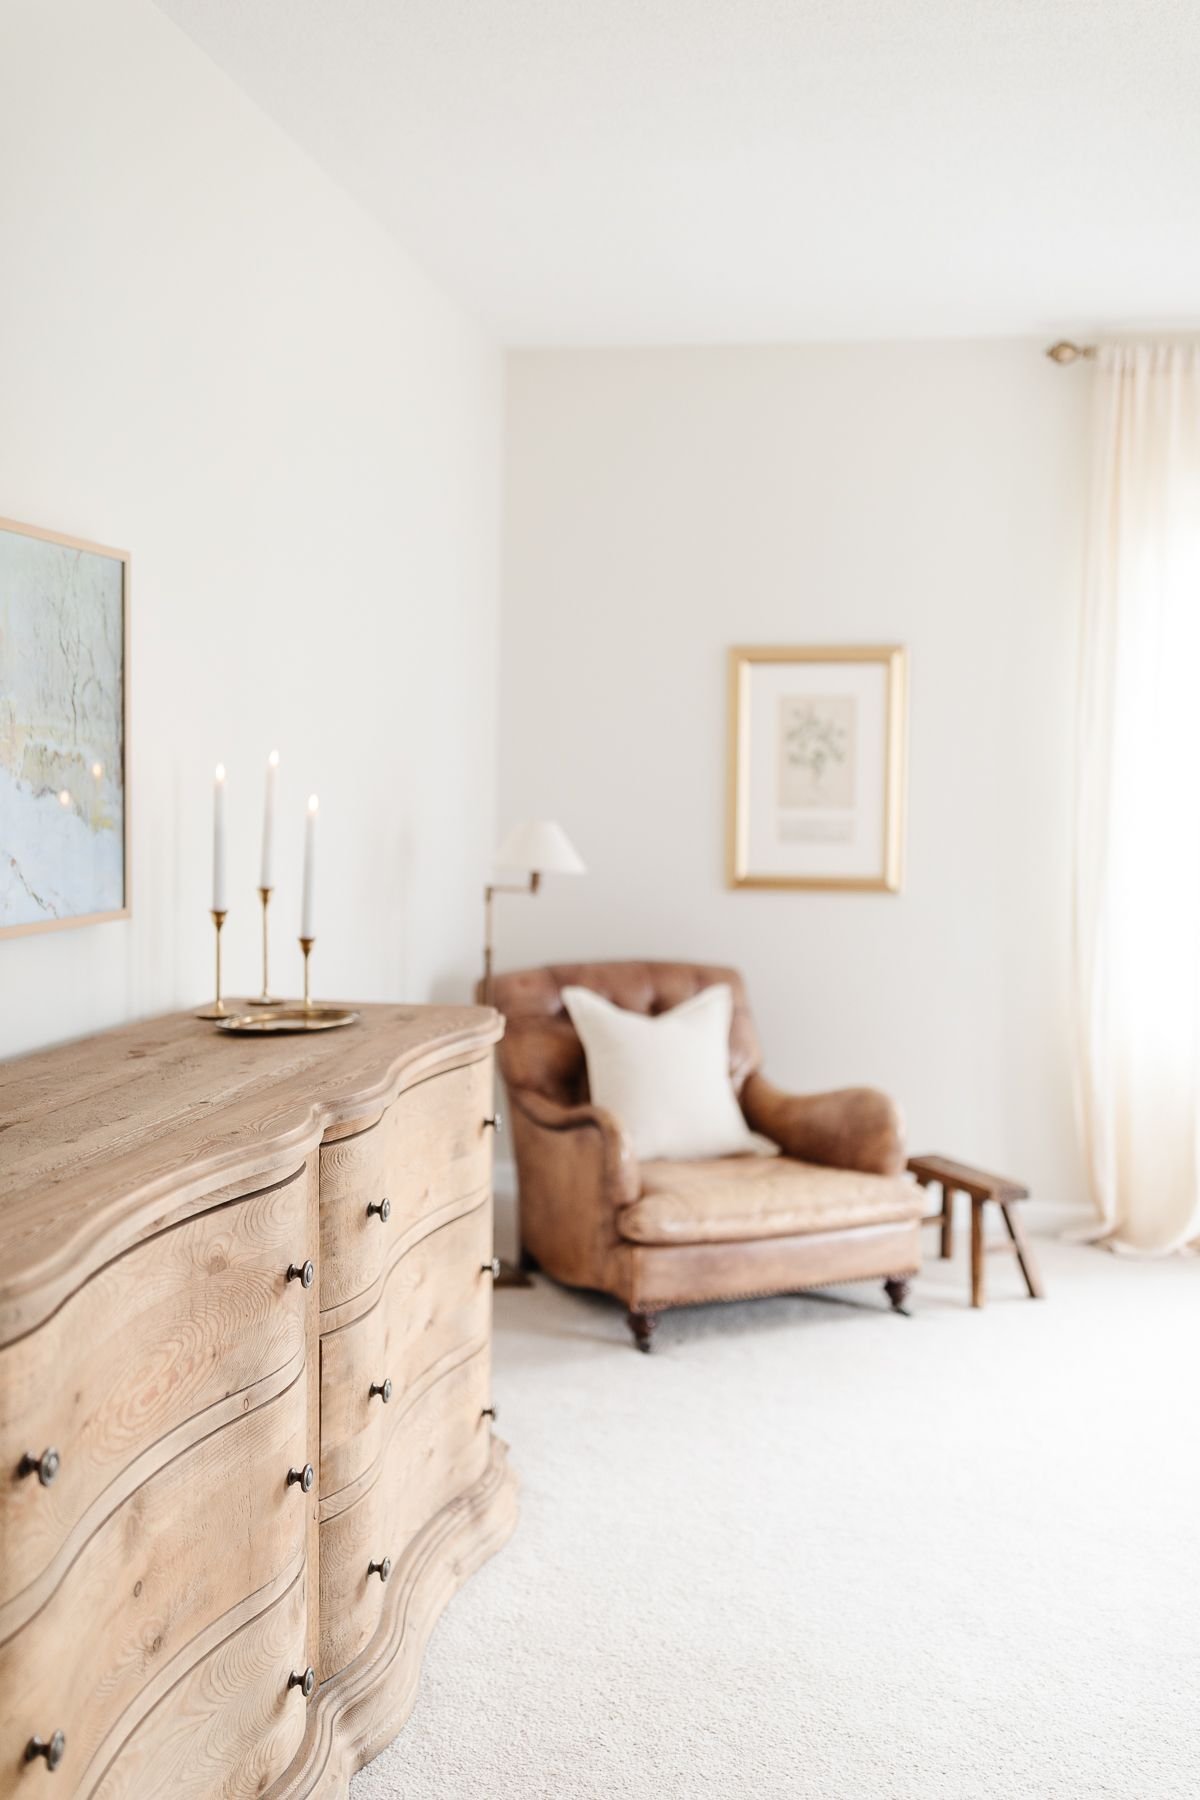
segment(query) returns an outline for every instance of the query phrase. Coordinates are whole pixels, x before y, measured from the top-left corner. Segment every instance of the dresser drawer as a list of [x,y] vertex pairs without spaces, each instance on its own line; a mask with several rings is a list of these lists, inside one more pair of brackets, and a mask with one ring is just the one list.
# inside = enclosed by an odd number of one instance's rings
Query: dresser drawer
[[45,1762],[22,1763],[26,1745],[36,1736],[47,1742],[57,1730],[66,1734],[63,1790],[72,1793],[103,1742],[121,1722],[131,1730],[143,1716],[136,1703],[187,1673],[195,1640],[246,1599],[303,1565],[310,1497],[286,1481],[290,1468],[302,1468],[307,1456],[307,1377],[301,1374],[283,1393],[206,1438],[157,1472],[109,1516],[84,1546],[41,1612],[0,1647],[0,1770],[27,1769],[35,1793]]
[[486,1188],[490,1179],[493,1134],[484,1122],[494,1111],[492,1061],[489,1057],[429,1079],[399,1096],[377,1124],[353,1136],[323,1144],[320,1153],[321,1229],[321,1308],[326,1311],[369,1289],[380,1277],[400,1240],[455,1202]]
[[306,1307],[316,1304],[299,1279],[288,1282],[287,1269],[315,1253],[307,1238],[308,1179],[304,1170],[282,1185],[212,1210],[155,1236],[112,1262],[74,1293],[42,1327],[0,1351],[0,1545],[0,1608],[44,1570],[89,1509],[105,1511],[101,1498],[114,1477],[174,1431],[224,1402],[226,1418],[237,1408],[231,1397],[304,1355]]
[[378,1459],[390,1431],[405,1412],[415,1392],[489,1335],[491,1314],[492,1207],[486,1199],[470,1213],[434,1230],[408,1250],[387,1274],[380,1299],[371,1310],[340,1329],[324,1334],[321,1340],[321,1496],[324,1501],[364,1475]]
[[372,1640],[383,1608],[385,1589],[378,1565],[387,1563],[387,1576],[397,1579],[401,1557],[413,1538],[444,1506],[480,1479],[490,1454],[490,1421],[482,1412],[490,1403],[490,1354],[486,1346],[445,1375],[418,1398],[393,1431],[374,1486],[350,1507],[320,1525],[320,1677],[324,1681],[348,1664]]
[[301,1688],[288,1686],[289,1677],[305,1671],[306,1594],[303,1574],[276,1602],[217,1646],[169,1690],[110,1760],[88,1800],[248,1800],[255,1800],[288,1768],[304,1735],[308,1713]]

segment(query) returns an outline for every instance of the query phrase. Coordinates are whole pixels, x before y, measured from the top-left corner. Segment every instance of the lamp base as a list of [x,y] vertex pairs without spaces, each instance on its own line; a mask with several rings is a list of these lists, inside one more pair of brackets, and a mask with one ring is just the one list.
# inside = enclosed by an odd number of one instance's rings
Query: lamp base
[[494,1284],[496,1288],[531,1288],[535,1285],[530,1274],[520,1266],[501,1259],[500,1264],[500,1272]]

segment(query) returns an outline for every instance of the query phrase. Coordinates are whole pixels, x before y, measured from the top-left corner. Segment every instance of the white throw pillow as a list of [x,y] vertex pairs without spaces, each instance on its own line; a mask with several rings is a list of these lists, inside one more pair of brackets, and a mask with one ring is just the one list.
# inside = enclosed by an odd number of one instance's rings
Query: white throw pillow
[[653,1017],[620,1008],[586,987],[565,987],[562,1000],[584,1047],[592,1103],[611,1111],[625,1128],[639,1159],[697,1159],[752,1152],[759,1144],[744,1121],[729,1074],[729,1040],[734,996],[727,983],[708,987],[674,1009]]

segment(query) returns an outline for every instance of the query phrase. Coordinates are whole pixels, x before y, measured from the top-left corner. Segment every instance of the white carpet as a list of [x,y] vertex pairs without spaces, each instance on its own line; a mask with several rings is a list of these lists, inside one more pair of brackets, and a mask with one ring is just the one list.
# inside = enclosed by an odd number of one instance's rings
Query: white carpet
[[495,1395],[524,1487],[518,1535],[457,1597],[433,1636],[415,1712],[402,1737],[353,1782],[352,1800],[418,1800],[760,1797],[764,1800],[1195,1800],[1200,1791],[1200,1263],[1131,1263],[1088,1248],[1039,1243],[1050,1298],[1040,1305],[1021,1298],[1009,1258],[988,1259],[994,1298],[983,1314],[966,1309],[964,1267],[930,1262],[915,1291],[915,1317],[892,1317],[875,1287],[669,1314],[648,1359],[634,1352],[617,1306],[552,1287],[498,1294]]

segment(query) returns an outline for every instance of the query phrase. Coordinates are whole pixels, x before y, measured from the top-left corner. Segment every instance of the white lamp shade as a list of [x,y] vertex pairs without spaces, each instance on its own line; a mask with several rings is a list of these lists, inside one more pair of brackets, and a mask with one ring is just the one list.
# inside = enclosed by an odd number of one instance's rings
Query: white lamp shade
[[563,830],[554,820],[520,822],[508,832],[496,852],[495,861],[500,868],[536,873],[579,874],[585,872],[585,865]]

